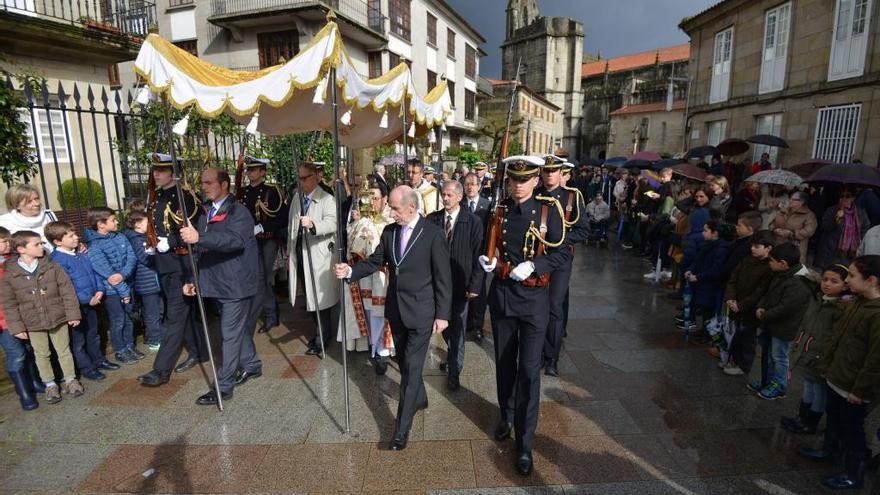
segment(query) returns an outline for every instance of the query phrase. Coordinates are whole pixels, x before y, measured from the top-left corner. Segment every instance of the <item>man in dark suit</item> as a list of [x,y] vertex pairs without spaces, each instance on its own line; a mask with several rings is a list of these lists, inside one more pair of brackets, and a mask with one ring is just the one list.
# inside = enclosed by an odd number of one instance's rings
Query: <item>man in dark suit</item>
[[[481,223],[482,231],[485,235],[492,213],[490,200],[485,197],[481,196],[481,178],[474,172],[469,172],[464,179],[464,190],[465,196],[461,203],[462,208],[477,216]],[[475,339],[478,343],[483,340],[484,334],[483,328],[487,303],[487,289],[484,282],[480,288],[477,298],[473,299],[468,307],[467,326],[468,331],[474,331]]]
[[484,273],[478,262],[478,257],[482,254],[483,236],[482,222],[473,214],[461,207],[464,190],[458,181],[446,181],[441,190],[444,209],[430,214],[427,218],[429,222],[443,229],[450,251],[450,264],[452,276],[452,308],[450,326],[443,334],[448,350],[448,359],[445,365],[448,376],[448,386],[450,390],[458,390],[460,386],[459,377],[463,366],[466,322],[469,302],[477,298],[483,285]]
[[[201,173],[202,187],[206,199],[205,214],[200,217],[196,226],[181,227],[180,234],[183,241],[194,246],[199,265],[198,275],[199,289],[204,297],[215,299],[220,309],[220,324],[223,360],[218,373],[218,382],[222,400],[232,399],[233,388],[261,375],[262,364],[257,355],[253,340],[256,318],[263,302],[257,297],[261,290],[259,252],[254,232],[253,218],[245,206],[236,201],[229,193],[230,177],[224,169],[208,168]],[[197,399],[198,405],[213,405],[219,401],[214,389]],[[195,295],[195,284],[187,283],[183,289],[186,295]]]
[[383,265],[389,265],[389,283],[386,300],[385,313],[391,328],[401,374],[400,395],[394,435],[389,447],[392,451],[405,449],[415,412],[428,406],[422,372],[432,333],[441,333],[447,328],[451,313],[452,293],[452,278],[450,269],[448,244],[443,231],[420,216],[418,212],[419,194],[408,186],[399,186],[392,191],[389,198],[391,216],[396,222],[384,228],[378,246],[370,257],[351,266],[341,263],[334,266],[336,278],[357,280],[378,271]]

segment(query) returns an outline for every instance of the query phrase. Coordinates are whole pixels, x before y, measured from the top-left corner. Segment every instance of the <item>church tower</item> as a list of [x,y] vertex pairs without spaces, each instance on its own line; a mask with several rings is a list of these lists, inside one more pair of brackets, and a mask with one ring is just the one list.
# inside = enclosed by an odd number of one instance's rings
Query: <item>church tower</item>
[[506,37],[501,46],[502,54],[502,80],[513,80],[517,78],[516,71],[518,61],[522,61],[523,75],[519,78],[521,82],[562,109],[562,118],[559,124],[557,139],[569,154],[570,159],[578,159],[581,154],[579,137],[583,107],[583,97],[581,91],[581,70],[583,55],[584,30],[582,23],[573,19],[561,17],[545,17],[540,15],[536,0],[509,0],[506,12]]

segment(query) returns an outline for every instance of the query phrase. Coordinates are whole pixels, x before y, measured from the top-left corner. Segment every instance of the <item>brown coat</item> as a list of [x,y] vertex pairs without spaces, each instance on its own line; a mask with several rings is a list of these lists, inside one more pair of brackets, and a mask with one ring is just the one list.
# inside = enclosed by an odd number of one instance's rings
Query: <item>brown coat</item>
[[817,220],[814,213],[807,206],[803,206],[799,209],[793,211],[789,208],[778,213],[771,225],[771,230],[782,229],[787,232],[782,236],[776,235],[776,241],[778,245],[785,242],[791,242],[800,248],[800,259],[801,263],[805,263],[809,241],[816,231],[817,227]]
[[19,266],[15,257],[6,260],[4,277],[0,281],[0,303],[4,310],[9,330],[13,334],[29,331],[46,331],[51,330],[66,322],[81,319],[78,297],[71,281],[62,267],[47,257],[40,259],[36,273],[32,275]]

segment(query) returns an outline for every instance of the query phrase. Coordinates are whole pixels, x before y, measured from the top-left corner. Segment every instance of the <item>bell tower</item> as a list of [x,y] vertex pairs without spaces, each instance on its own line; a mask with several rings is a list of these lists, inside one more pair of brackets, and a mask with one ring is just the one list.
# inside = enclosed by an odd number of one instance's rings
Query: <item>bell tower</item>
[[509,0],[506,12],[507,15],[506,20],[506,40],[512,39],[514,33],[519,29],[529,25],[539,16],[539,11],[537,5],[536,0]]

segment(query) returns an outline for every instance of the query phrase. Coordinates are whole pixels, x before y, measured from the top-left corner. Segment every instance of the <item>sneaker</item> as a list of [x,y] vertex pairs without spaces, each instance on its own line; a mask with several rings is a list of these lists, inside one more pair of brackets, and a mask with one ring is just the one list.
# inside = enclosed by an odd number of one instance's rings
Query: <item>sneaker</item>
[[158,352],[160,348],[160,344],[158,343],[154,344],[148,344],[148,348],[149,352],[154,353]]
[[764,387],[762,385],[760,380],[755,380],[747,384],[747,388],[752,391],[758,393],[762,391]]
[[622,249],[627,250],[632,249],[633,247],[633,245],[628,243],[622,243],[621,246]]
[[687,322],[683,321],[675,325],[677,328],[682,330],[691,331],[695,330],[697,327],[696,323],[692,322]]
[[745,374],[745,373],[742,369],[735,365],[731,365],[726,367],[722,370],[724,374],[731,376],[741,376]]
[[84,387],[82,385],[76,378],[68,382],[65,382],[61,385],[62,393],[72,395],[73,397],[77,397],[83,395],[84,391]]
[[723,369],[729,367],[727,366],[732,366],[732,363],[728,361],[722,361],[718,360],[720,361],[717,364],[718,368],[719,368]]
[[775,382],[771,382],[770,384],[758,393],[759,397],[766,400],[774,400],[784,398],[786,394],[780,385]]
[[133,364],[137,362],[137,358],[126,350],[124,351],[115,353],[115,357],[116,361],[124,365]]
[[671,279],[672,277],[672,272],[667,270],[665,270],[660,272],[660,279],[663,281],[667,281]]
[[52,385],[46,387],[45,396],[46,403],[53,404],[59,403],[62,399],[60,391],[58,385]]

